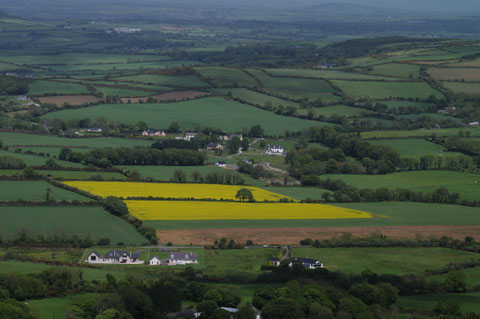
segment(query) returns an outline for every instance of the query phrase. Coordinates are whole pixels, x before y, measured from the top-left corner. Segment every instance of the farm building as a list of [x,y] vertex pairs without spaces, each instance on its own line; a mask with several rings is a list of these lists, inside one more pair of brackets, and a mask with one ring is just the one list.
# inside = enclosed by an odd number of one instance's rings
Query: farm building
[[134,253],[120,250],[112,250],[106,253],[103,257],[95,250],[87,257],[85,263],[109,264],[142,264],[145,262],[139,259],[142,252],[138,251]]
[[166,133],[163,131],[156,130],[152,129],[147,129],[142,132],[142,136],[149,137],[162,137],[166,136]]
[[89,128],[88,128],[84,130],[85,132],[94,133],[102,133],[103,131],[104,130],[100,127],[91,127]]
[[226,162],[222,161],[220,161],[216,163],[215,166],[224,168],[227,165]]
[[159,265],[167,265],[172,266],[177,265],[198,264],[198,255],[197,253],[187,252],[173,252],[169,253],[168,258],[159,258],[158,256],[154,256],[151,260],[150,258],[149,264],[154,266]]
[[220,135],[219,138],[220,140],[225,141],[231,140],[234,137],[238,137],[240,141],[243,141],[243,135],[241,134],[234,134],[230,135]]
[[269,145],[266,151],[265,150],[265,154],[270,155],[279,155],[283,156],[285,153],[284,154],[284,149],[282,146],[276,145]]
[[195,138],[197,134],[198,133],[186,133],[184,139],[186,141],[191,141],[191,139]]
[[307,258],[294,257],[290,259],[289,260],[289,267],[293,267],[293,265],[298,264],[300,264],[304,266],[305,268],[310,269],[324,268],[324,264],[318,260]]
[[210,151],[212,151],[223,150],[223,146],[221,144],[217,143],[209,143],[207,146],[207,150]]

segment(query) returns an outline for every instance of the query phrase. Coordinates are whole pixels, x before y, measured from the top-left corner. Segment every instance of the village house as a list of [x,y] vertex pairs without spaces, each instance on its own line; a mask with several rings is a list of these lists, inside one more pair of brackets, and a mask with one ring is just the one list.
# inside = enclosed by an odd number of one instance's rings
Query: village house
[[293,267],[293,265],[298,264],[300,264],[304,266],[305,268],[310,269],[324,268],[324,264],[321,262],[317,260],[309,258],[306,258],[294,257],[290,259],[289,260],[289,267]]
[[192,133],[188,132],[190,133],[186,133],[184,139],[185,141],[189,141],[190,143],[191,139],[192,139],[196,137],[197,133]]
[[166,265],[170,266],[179,265],[198,264],[198,254],[190,252],[170,252],[167,258],[162,258],[155,256],[149,260],[149,264],[153,266],[162,265]]
[[30,99],[25,95],[18,95],[17,97],[17,101],[27,101]]
[[226,162],[222,161],[220,161],[216,163],[215,166],[219,167],[224,168],[227,166]]
[[265,154],[270,155],[281,155],[281,156],[285,155],[283,146],[277,145],[269,145],[266,151],[265,150]]
[[138,252],[132,253],[127,251],[119,250],[112,250],[106,253],[103,257],[95,250],[86,258],[85,263],[98,264],[142,264],[145,262],[142,260],[140,260],[141,251],[136,251]]
[[100,127],[91,127],[89,128],[88,128],[84,130],[85,132],[94,133],[102,133],[103,131],[104,130]]
[[480,124],[480,122],[476,121],[475,122],[471,122],[467,124],[468,126],[472,127],[479,126]]
[[149,137],[162,137],[166,136],[166,133],[163,131],[156,130],[152,129],[147,129],[142,132],[142,136]]
[[280,258],[272,258],[270,259],[269,260],[269,264],[271,264],[273,266],[278,266],[276,267],[280,266]]
[[221,144],[212,142],[207,145],[207,149],[208,151],[212,151],[223,150],[224,147]]
[[241,134],[233,134],[231,135],[220,135],[219,138],[221,141],[228,141],[232,139],[234,137],[240,138],[238,139],[241,141],[243,141],[243,135]]
[[142,30],[142,29],[131,28],[121,27],[117,27],[116,29],[115,27],[115,32],[119,33],[130,34],[143,31]]
[[243,158],[242,160],[243,162],[248,164],[253,165],[253,161],[248,159],[249,158]]

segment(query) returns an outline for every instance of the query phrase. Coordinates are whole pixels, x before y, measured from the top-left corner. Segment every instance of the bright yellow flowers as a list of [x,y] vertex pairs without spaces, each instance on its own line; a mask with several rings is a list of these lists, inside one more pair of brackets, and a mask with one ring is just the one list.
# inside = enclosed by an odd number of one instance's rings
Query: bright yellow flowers
[[142,220],[238,220],[299,219],[349,219],[370,218],[374,217],[369,213],[329,205],[315,204],[289,203],[250,203],[228,202],[192,201],[145,201],[127,200],[126,203],[131,214]]
[[186,199],[192,198],[197,199],[222,199],[235,200],[235,195],[240,188],[248,188],[252,193],[256,201],[278,201],[286,196],[281,195],[258,188],[257,187],[209,184],[155,183],[127,182],[106,182],[84,181],[69,181],[63,183],[102,197],[115,196],[120,198],[139,197],[175,198]]

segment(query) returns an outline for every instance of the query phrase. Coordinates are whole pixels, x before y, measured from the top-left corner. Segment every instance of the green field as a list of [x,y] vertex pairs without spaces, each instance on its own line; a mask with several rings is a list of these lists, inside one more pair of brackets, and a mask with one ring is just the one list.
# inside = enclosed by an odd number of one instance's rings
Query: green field
[[172,76],[156,74],[140,74],[136,75],[114,78],[112,80],[119,81],[138,83],[142,83],[155,85],[168,86],[180,87],[185,88],[202,88],[211,87],[208,83],[203,81],[198,77],[194,75],[180,76]]
[[418,192],[433,192],[440,187],[446,187],[451,192],[458,192],[461,199],[478,200],[480,192],[480,175],[476,174],[442,170],[423,170],[419,171],[400,172],[381,175],[366,175],[338,174],[324,175],[322,179],[330,178],[343,180],[347,184],[352,185],[358,188],[366,188],[375,189],[385,187],[392,189],[403,188]]
[[[211,165],[203,166],[184,166],[180,167],[176,166],[135,166],[118,166],[118,168],[130,170],[135,170],[139,172],[142,178],[151,178],[157,181],[169,181],[173,176],[175,171],[178,170],[184,171],[187,175],[187,180],[192,182],[191,174],[195,171],[201,173],[205,177],[209,173],[226,173],[230,172],[222,168]],[[251,178],[249,175],[237,173],[245,180],[245,184],[256,186],[262,186],[265,184],[258,180]],[[216,164],[216,161],[212,162]]]
[[421,137],[425,137],[433,135],[446,137],[451,136],[458,136],[460,131],[470,131],[472,137],[480,137],[480,128],[458,128],[436,129],[428,129],[406,130],[378,131],[368,132],[362,132],[361,137],[366,139],[379,138],[398,138]]
[[265,189],[272,192],[291,197],[298,200],[304,200],[308,198],[318,200],[322,200],[321,195],[326,192],[331,193],[330,191],[324,189],[311,187],[280,187],[262,187]]
[[276,76],[284,76],[312,78],[320,78],[332,80],[334,79],[351,80],[396,80],[391,78],[379,76],[365,74],[359,73],[348,72],[336,70],[323,70],[301,69],[266,69],[265,71],[269,74]]
[[29,95],[34,96],[38,96],[46,94],[83,94],[88,92],[85,86],[78,84],[64,82],[50,81],[41,80],[31,83],[29,86]]
[[101,294],[93,293],[83,294],[69,296],[68,298],[50,298],[34,300],[27,301],[33,313],[37,315],[39,319],[40,318],[44,318],[65,319],[65,315],[68,305],[75,303],[83,303],[89,300],[96,300]]
[[22,64],[33,65],[40,65],[79,64],[126,63],[133,59],[138,62],[157,61],[168,59],[168,57],[155,55],[144,55],[112,54],[100,54],[78,53],[64,53],[66,54],[50,55],[0,55],[0,61],[3,61],[20,65]]
[[216,87],[254,87],[259,86],[255,79],[243,71],[239,69],[219,67],[199,67],[194,69],[204,77],[210,79],[214,83]]
[[[363,116],[371,114],[376,114],[373,112],[365,109],[343,105],[329,105],[331,106],[326,106],[312,109],[316,116],[322,115],[326,117],[329,117],[333,115],[338,115],[348,117],[356,117]],[[309,109],[301,109],[297,111],[300,114],[307,114],[309,111]]]
[[146,96],[154,94],[156,92],[150,92],[137,90],[111,87],[95,86],[95,89],[103,94],[103,96],[110,96],[129,97],[133,97]]
[[368,97],[376,99],[384,99],[392,97],[403,98],[414,98],[425,99],[432,95],[436,96],[438,98],[442,98],[443,96],[440,92],[430,87],[427,83],[421,82],[397,82],[355,81],[334,80],[333,83],[339,87],[346,95],[359,98],[362,97]]
[[455,93],[461,93],[479,95],[480,93],[480,84],[478,83],[474,83],[454,82],[442,82],[442,85],[446,88],[454,92]]
[[230,88],[226,89],[213,89],[212,91],[225,95],[231,94],[233,98],[238,98],[249,103],[257,104],[262,106],[269,101],[274,107],[283,106],[292,106],[299,107],[299,104],[291,101],[282,99],[264,94],[253,91],[248,89],[242,88]]
[[6,206],[1,209],[0,214],[0,219],[3,221],[0,225],[0,232],[3,238],[13,238],[17,236],[18,231],[22,228],[27,229],[30,234],[42,233],[51,235],[64,232],[70,236],[75,234],[80,237],[90,236],[91,239],[97,240],[105,237],[110,238],[112,243],[116,243],[121,242],[131,244],[140,244],[146,241],[133,227],[121,219],[110,214],[97,207],[51,207],[47,206],[43,207],[18,207]]
[[374,203],[350,203],[334,204],[332,205],[378,214],[373,218],[370,219],[340,220],[227,220],[193,221],[146,221],[145,224],[160,230],[187,229],[232,228],[278,228],[305,227],[357,227],[380,226],[403,226],[446,225],[480,225],[480,208],[453,205],[406,202],[376,202]]
[[[153,142],[151,141],[139,139],[130,139],[111,137],[72,138],[68,138],[50,135],[41,135],[20,133],[4,132],[0,132],[0,138],[5,146],[15,147],[30,146],[49,146],[60,147],[64,146],[88,148],[117,147],[151,146]],[[81,152],[82,150],[80,149],[74,151]]]
[[408,101],[398,101],[392,100],[394,101],[390,101],[386,100],[388,101],[378,101],[381,103],[386,104],[389,110],[393,110],[391,109],[402,107],[402,106],[406,108],[409,107],[415,107],[421,110],[423,110],[428,107],[429,104],[427,103],[416,102]]
[[480,312],[480,295],[479,291],[474,293],[469,293],[455,294],[451,293],[433,294],[427,294],[408,296],[401,296],[394,306],[405,308],[403,309],[421,309],[426,310],[433,311],[436,305],[440,301],[456,301],[460,305],[460,309],[462,313],[467,314],[471,312]]
[[37,170],[36,172],[42,175],[49,176],[53,178],[66,179],[70,179],[81,180],[90,179],[94,175],[98,175],[104,180],[127,180],[126,176],[122,174],[114,172],[100,172],[78,171],[54,170]]
[[434,80],[447,80],[458,81],[462,80],[469,81],[473,81],[475,82],[480,81],[480,71],[476,68],[428,68],[428,72]]
[[[13,152],[2,150],[0,150],[0,156],[7,156],[21,159],[28,166],[40,166],[44,165],[46,161],[50,158],[49,157],[45,157],[33,155],[25,154],[17,152]],[[76,163],[58,160],[56,158],[55,160],[56,163],[66,167],[82,167],[83,165]]]
[[44,181],[0,181],[0,201],[14,201],[22,199],[29,201],[42,201],[46,199],[47,189],[50,189],[50,199],[57,200],[76,200],[85,201],[89,199],[76,193],[68,191],[64,189],[56,187]]
[[302,98],[306,97],[313,100],[318,98],[323,99],[330,100],[333,98],[328,96],[334,91],[327,82],[321,79],[306,79],[300,78],[274,77],[270,76],[264,72],[250,69],[248,72],[255,76],[263,85],[263,89],[269,92],[292,98]]
[[388,248],[372,248],[293,248],[293,255],[296,257],[307,257],[317,259],[322,261],[327,269],[333,271],[341,271],[349,273],[360,273],[365,270],[369,269],[378,274],[393,274],[398,275],[415,274],[422,275],[425,270],[441,268],[454,261],[457,262],[469,260],[473,258],[478,259],[478,255],[474,253],[464,251],[445,248],[404,248],[400,247]]
[[143,119],[150,127],[167,128],[171,122],[177,121],[183,129],[195,129],[197,125],[219,128],[229,132],[242,131],[243,128],[259,124],[270,134],[281,134],[287,129],[295,131],[317,125],[321,126],[325,123],[282,116],[247,105],[232,101],[228,101],[217,97],[212,97],[182,102],[162,104],[109,104],[79,109],[64,110],[47,114],[42,118],[49,119],[60,118],[64,120],[78,119],[87,117],[93,120],[100,117],[105,117],[108,121],[116,120],[122,123],[134,124]]
[[419,158],[426,155],[442,156],[446,157],[460,155],[460,153],[442,152],[445,150],[443,146],[433,143],[423,139],[409,138],[411,139],[396,139],[374,140],[369,141],[373,144],[389,146],[396,151],[403,157]]
[[407,78],[416,79],[420,77],[420,72],[421,66],[417,65],[392,63],[383,64],[374,66],[372,71],[370,71],[370,74],[389,76],[394,77]]

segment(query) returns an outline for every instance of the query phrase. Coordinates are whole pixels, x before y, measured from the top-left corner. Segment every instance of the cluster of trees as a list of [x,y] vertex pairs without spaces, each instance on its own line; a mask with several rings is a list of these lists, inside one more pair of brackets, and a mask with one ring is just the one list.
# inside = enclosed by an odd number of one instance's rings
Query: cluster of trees
[[122,218],[131,224],[144,236],[148,239],[151,244],[157,244],[158,239],[157,238],[155,229],[147,226],[143,226],[143,222],[130,214],[127,206],[123,201],[116,197],[112,196],[108,196],[103,202],[104,209],[114,215]]
[[[395,303],[398,298],[398,289],[389,283],[381,282],[369,283],[365,278],[362,281],[351,284],[347,289],[340,289],[340,287],[330,286],[326,289],[319,285],[313,284],[307,285],[302,287],[297,280],[288,281],[284,287],[276,289],[268,286],[260,288],[255,291],[252,303],[256,308],[261,310],[262,314],[262,318],[268,319],[291,318],[341,318],[375,318],[374,314],[386,314],[391,305]],[[302,264],[297,266],[298,270],[301,271]]]
[[26,167],[25,163],[21,159],[9,156],[3,156],[1,157],[0,158],[0,168],[3,169],[22,169]]
[[262,178],[272,178],[273,174],[270,172],[264,169],[264,167],[260,165],[255,165],[242,161],[238,161],[237,165],[238,167],[237,171],[241,173],[244,173],[249,175],[253,178],[257,179]]
[[63,229],[56,229],[52,232],[46,234],[36,231],[34,232],[26,228],[21,228],[15,238],[9,239],[0,237],[0,246],[7,247],[11,246],[44,247],[62,247],[85,248],[91,247],[94,245],[104,246],[108,242],[111,240],[107,238],[103,238],[96,241],[88,235],[81,237],[74,234],[73,235],[67,234]]
[[198,150],[198,145],[194,139],[191,141],[180,140],[174,139],[166,139],[153,143],[151,147],[157,149],[161,150],[168,149],[183,149]]
[[457,136],[453,136],[451,137],[447,137],[444,142],[445,147],[450,151],[457,151],[476,156],[480,156],[480,142],[475,140],[463,139],[461,137]]
[[[195,171],[191,173],[191,180],[195,183],[219,184],[236,185],[243,185],[245,182],[243,178],[237,174],[232,173],[228,172],[210,172],[203,176],[199,171]],[[175,170],[171,181],[179,183],[183,183],[187,182],[188,178],[187,173],[181,170]]]
[[28,84],[26,81],[16,77],[8,76],[2,76],[4,75],[0,76],[0,95],[22,95],[27,93],[28,91]]
[[[415,192],[404,188],[400,188],[393,190],[384,187],[376,189],[359,189],[353,186],[347,184],[340,180],[335,180],[329,179],[323,180],[316,175],[302,176],[301,183],[305,186],[318,186],[333,191],[333,195],[329,192],[324,192],[321,196],[325,202],[333,201],[338,202],[369,202],[392,201],[401,201],[424,202],[434,203],[459,204],[473,206],[477,205],[476,201],[471,202],[461,199],[459,193],[450,193],[446,187],[439,187],[433,193],[423,192]],[[315,201],[307,198],[306,202],[313,202]]]
[[114,165],[158,165],[181,166],[203,166],[207,156],[202,152],[196,150],[184,149],[166,149],[160,150],[153,148],[123,148],[109,148],[97,149],[84,153],[74,152],[68,148],[63,148],[58,159],[76,162],[82,162],[87,165],[91,165],[103,168],[108,168]]

